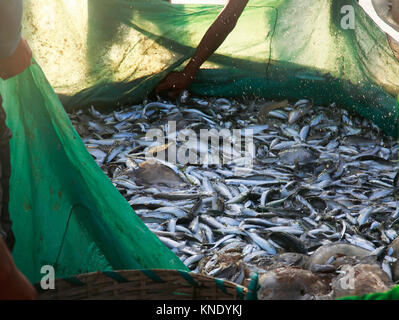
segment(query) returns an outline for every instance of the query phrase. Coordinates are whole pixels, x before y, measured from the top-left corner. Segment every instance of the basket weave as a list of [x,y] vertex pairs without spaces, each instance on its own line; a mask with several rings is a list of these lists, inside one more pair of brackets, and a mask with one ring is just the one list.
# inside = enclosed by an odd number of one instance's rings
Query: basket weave
[[142,270],[108,271],[83,274],[67,278],[57,279],[55,282],[55,290],[43,290],[36,284],[40,300],[82,300],[91,299],[100,300],[104,299],[111,300],[240,300],[245,299],[248,292],[247,288],[230,282],[202,275],[181,271],[171,270],[156,269],[152,270]]

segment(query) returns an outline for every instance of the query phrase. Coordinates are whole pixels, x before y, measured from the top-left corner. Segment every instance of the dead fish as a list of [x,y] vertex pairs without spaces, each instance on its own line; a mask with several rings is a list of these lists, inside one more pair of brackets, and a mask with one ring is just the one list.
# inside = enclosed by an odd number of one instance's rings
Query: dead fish
[[223,224],[224,224],[228,226],[239,226],[241,222],[240,221],[229,217],[224,217],[224,216],[222,217],[217,217],[216,219]]
[[211,249],[215,249],[225,242],[230,239],[235,238],[235,235],[229,234],[231,235],[227,235],[217,241]]
[[272,255],[276,255],[276,249],[266,240],[254,233],[250,232],[248,232],[244,230],[245,234],[249,236],[259,247],[263,249],[268,253]]
[[336,256],[353,256],[362,257],[367,256],[372,252],[365,249],[354,245],[343,243],[332,243],[334,244],[329,244],[322,246],[315,251],[312,255],[308,265],[309,270],[314,264],[321,265],[325,264],[331,257]]
[[282,120],[287,120],[288,117],[287,114],[282,111],[278,110],[271,110],[273,111],[269,111],[268,115],[270,116],[268,117],[271,117]]
[[130,177],[138,183],[146,185],[164,185],[174,187],[186,184],[173,170],[157,162],[147,161],[140,164],[138,169],[130,173]]
[[342,139],[342,142],[349,145],[353,146],[366,147],[373,145],[375,145],[375,141],[371,139],[368,139],[364,137],[352,135],[351,136],[347,136]]
[[228,201],[227,200],[226,204],[235,204],[244,202],[247,198],[248,200],[249,191],[247,192],[239,193],[239,194],[232,198]]
[[175,233],[176,231],[176,227],[177,219],[171,219],[170,221],[169,219],[168,226],[168,231],[172,233]]
[[386,197],[392,193],[392,190],[379,190],[370,195],[369,200],[373,201],[378,199]]
[[215,186],[215,190],[221,194],[224,197],[229,200],[233,199],[233,197],[230,191],[227,187],[227,186],[221,183],[216,183]]
[[395,175],[393,182],[393,185],[395,189],[398,189],[399,187],[399,170]]
[[352,244],[356,246],[361,247],[365,249],[370,251],[374,251],[376,249],[374,245],[369,241],[365,240],[365,239],[355,235],[351,236],[349,236],[348,233],[345,237],[346,240]]
[[283,163],[292,165],[295,164],[304,164],[316,161],[318,158],[318,154],[308,148],[304,147],[294,147],[283,151],[279,153],[279,158]]
[[310,126],[308,125],[304,125],[306,126],[302,127],[301,132],[300,130],[299,136],[301,140],[302,141],[306,141],[307,138],[310,130]]
[[214,218],[208,215],[202,214],[200,217],[201,220],[205,223],[209,225],[214,228],[219,229],[224,229],[225,227],[224,225],[219,222]]
[[187,212],[179,208],[175,207],[160,207],[156,209],[156,212],[158,212],[172,214],[178,218],[182,218],[187,216]]
[[270,150],[274,150],[279,151],[287,149],[292,147],[297,144],[295,141],[284,141],[270,146]]
[[259,218],[246,218],[242,221],[248,224],[253,224],[262,226],[267,227],[279,226],[278,225],[278,224],[271,222],[271,221]]
[[175,201],[178,200],[186,200],[197,199],[203,195],[201,193],[197,193],[189,194],[191,193],[173,192],[160,192],[152,196],[156,199],[163,199]]
[[270,239],[277,243],[278,244],[289,252],[295,252],[305,254],[307,253],[307,250],[305,246],[302,241],[301,241],[296,237],[290,234],[282,232],[272,232],[270,235]]
[[205,236],[206,236],[206,240],[208,244],[213,244],[214,242],[214,235],[212,230],[208,225],[200,223],[199,225],[199,229],[204,232]]
[[364,225],[369,219],[371,215],[374,210],[374,208],[372,207],[366,207],[359,212],[359,216],[357,220],[359,225],[360,226]]
[[159,102],[150,102],[144,106],[142,113],[142,117],[146,119],[148,110],[156,108],[167,111],[176,107],[175,105],[171,104],[167,104]]
[[173,249],[178,249],[182,248],[185,244],[182,242],[178,242],[173,240],[169,238],[160,236],[159,238],[163,244],[164,243],[168,248]]
[[107,154],[101,150],[99,149],[95,149],[89,148],[88,150],[91,155],[95,158],[98,163],[102,164],[107,156]]
[[270,111],[283,108],[287,106],[288,104],[288,100],[283,100],[285,101],[277,102],[273,102],[275,101],[265,103],[260,106],[259,114],[258,117],[261,122],[265,122],[266,121]]
[[258,250],[260,251],[256,251],[249,253],[244,253],[244,251],[243,250],[244,259],[243,257],[243,262],[249,262],[254,259],[258,257],[266,257],[270,254],[263,250]]
[[312,105],[307,105],[300,107],[291,111],[288,117],[288,122],[289,124],[293,124],[299,120],[308,113],[308,112],[312,107]]

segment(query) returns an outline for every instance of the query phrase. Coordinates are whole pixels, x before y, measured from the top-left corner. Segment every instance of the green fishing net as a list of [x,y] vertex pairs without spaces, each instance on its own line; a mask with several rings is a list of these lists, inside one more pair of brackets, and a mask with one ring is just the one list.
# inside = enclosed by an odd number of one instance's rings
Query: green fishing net
[[[399,65],[388,42],[387,37],[364,12],[355,0],[250,0],[235,28],[223,44],[204,66],[190,89],[194,94],[230,97],[262,97],[270,99],[291,99],[310,98],[317,104],[328,104],[335,102],[337,106],[351,109],[372,120],[388,134],[396,136],[398,116],[396,98],[399,93]],[[218,5],[195,5],[173,4],[160,0],[44,0],[38,1],[25,1],[25,15],[24,32],[32,47],[36,58],[67,109],[88,106],[92,104],[114,108],[119,104],[133,104],[141,101],[168,72],[183,65],[193,53],[202,36],[223,8]]]
[[42,266],[49,265],[54,267],[56,277],[72,275],[101,270],[140,269],[155,268],[187,270],[183,263],[145,226],[127,202],[97,165],[74,129],[58,98],[47,81],[39,66],[34,61],[31,66],[20,75],[0,83],[0,90],[7,115],[7,121],[13,133],[11,141],[11,154],[12,172],[10,184],[10,210],[16,242],[13,254],[16,263],[20,270],[33,282],[39,281],[43,275],[41,271]]
[[340,298],[339,300],[399,300],[399,286],[397,286],[387,292],[383,293],[376,293],[366,294],[362,296],[356,297],[358,296],[352,296]]

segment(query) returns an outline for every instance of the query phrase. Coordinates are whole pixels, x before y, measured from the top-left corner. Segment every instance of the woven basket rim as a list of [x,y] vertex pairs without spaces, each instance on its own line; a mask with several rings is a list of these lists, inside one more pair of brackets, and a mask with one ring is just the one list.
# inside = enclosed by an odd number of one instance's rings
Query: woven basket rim
[[126,269],[124,270],[113,270],[97,271],[61,277],[55,279],[55,290],[43,290],[39,284],[35,284],[40,298],[45,299],[81,300],[86,299],[130,299],[135,300],[146,299],[163,300],[196,299],[203,299],[241,300],[245,299],[249,291],[246,287],[227,280],[215,278],[210,276],[191,272],[183,270],[163,269]]

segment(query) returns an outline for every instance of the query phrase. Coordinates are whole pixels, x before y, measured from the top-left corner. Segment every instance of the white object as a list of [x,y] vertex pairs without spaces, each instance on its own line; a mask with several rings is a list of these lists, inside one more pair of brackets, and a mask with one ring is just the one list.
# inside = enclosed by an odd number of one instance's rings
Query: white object
[[389,4],[388,0],[359,0],[359,4],[363,9],[370,17],[382,31],[386,33],[395,40],[399,43],[399,26],[396,25],[394,21],[390,18],[388,14],[389,8]]

